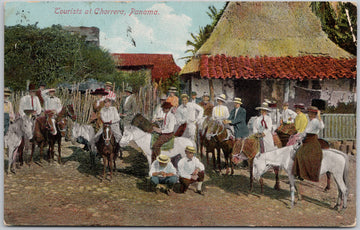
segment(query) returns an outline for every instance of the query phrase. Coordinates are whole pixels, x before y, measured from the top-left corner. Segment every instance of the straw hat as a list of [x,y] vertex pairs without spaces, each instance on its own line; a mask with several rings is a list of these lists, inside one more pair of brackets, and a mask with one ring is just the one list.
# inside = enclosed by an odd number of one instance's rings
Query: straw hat
[[210,95],[206,92],[204,92],[203,97],[209,97],[210,99]]
[[181,97],[181,99],[185,97],[189,99],[189,96],[186,94],[182,94]]
[[170,109],[172,106],[173,105],[169,102],[165,102],[160,106],[165,109]]
[[171,92],[176,93],[177,92],[177,88],[175,87],[169,87],[168,92]]
[[109,86],[113,87],[113,86],[112,82],[107,82],[106,81],[105,86]]
[[160,96],[160,100],[166,100],[167,98],[168,97],[164,94],[161,94]]
[[262,110],[271,111],[268,104],[269,103],[263,102],[261,106],[259,107],[254,108],[257,110]]
[[241,105],[242,103],[243,105],[241,98],[235,97],[233,101],[233,102]]
[[99,88],[94,91],[89,94],[93,95],[108,95],[108,91],[107,93],[104,88]]
[[185,150],[186,151],[192,153],[196,153],[196,149],[195,148],[191,146],[187,146]]
[[307,108],[307,112],[311,112],[316,113],[318,112],[318,108],[314,106],[310,106]]
[[129,86],[125,88],[125,92],[133,93],[132,87],[130,86]]
[[220,100],[221,101],[226,102],[226,95],[224,94],[219,95],[216,99],[216,100]]
[[298,103],[300,104],[296,104],[295,103],[294,108],[305,109],[305,105],[302,103]]
[[156,159],[159,161],[157,162],[163,163],[167,163],[171,160],[170,159],[167,155],[160,154]]
[[48,92],[55,92],[56,91],[53,87],[51,90],[50,88]]
[[11,94],[11,90],[8,88],[4,88],[4,95],[6,96],[10,96]]

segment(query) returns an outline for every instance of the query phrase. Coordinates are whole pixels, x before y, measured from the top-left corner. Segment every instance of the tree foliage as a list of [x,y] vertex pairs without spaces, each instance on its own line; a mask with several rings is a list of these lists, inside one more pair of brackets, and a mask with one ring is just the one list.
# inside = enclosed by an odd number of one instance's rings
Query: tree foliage
[[70,83],[83,81],[89,78],[97,79],[104,75],[110,75],[114,73],[115,69],[115,65],[109,53],[94,45],[85,42],[85,38],[77,35],[73,35],[66,31],[59,25],[54,26],[41,29],[36,24],[26,26],[18,25],[5,27],[5,47],[4,52],[5,58],[4,62],[5,80],[5,86],[9,87],[15,90],[25,90],[26,86],[26,81],[30,80],[34,85],[44,81],[48,86],[54,86],[65,81]]
[[[312,2],[311,5],[312,10],[317,16],[320,19],[323,31],[327,34],[330,40],[331,40],[345,50],[349,52],[354,55],[356,55],[357,45],[356,39],[357,33],[357,7],[353,3],[347,2]],[[349,17],[347,16],[346,11],[348,11]]]

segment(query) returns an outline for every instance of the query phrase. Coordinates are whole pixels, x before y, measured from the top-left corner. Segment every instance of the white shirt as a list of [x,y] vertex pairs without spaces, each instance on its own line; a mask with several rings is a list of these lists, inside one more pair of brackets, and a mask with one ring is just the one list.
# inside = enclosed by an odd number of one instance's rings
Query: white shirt
[[169,111],[168,113],[164,115],[164,118],[163,123],[161,129],[162,133],[170,133],[174,132],[174,128],[176,123],[176,119],[174,115]]
[[[282,119],[284,123],[294,123],[294,119],[295,119],[297,115],[296,112],[293,111],[289,109],[285,109],[287,110],[283,110],[282,113]],[[290,117],[290,121],[289,119]]]
[[[197,120],[203,117],[204,110],[203,109],[203,108],[195,103],[187,103],[186,105],[182,104],[177,108],[175,116],[178,123],[181,124],[186,123],[184,122],[193,123]],[[198,114],[196,117],[196,112],[198,112]]]
[[111,121],[111,123],[115,123],[121,120],[120,119],[118,112],[116,108],[112,106],[108,107],[110,108],[103,107],[100,111],[100,114],[101,118],[104,123],[107,123]]
[[[33,96],[27,95],[20,99],[19,109],[19,113],[22,117],[23,116],[25,115],[24,110],[34,110],[36,111],[36,115],[40,115],[41,111],[41,105],[38,97],[37,96]],[[33,99],[32,101],[31,99],[32,97]],[[33,101],[33,104],[32,102]]]
[[[272,121],[270,116],[267,115],[263,116],[261,115],[257,117],[253,125],[253,133],[263,133],[265,131],[271,131],[272,127]],[[264,119],[265,123],[261,121]]]
[[214,107],[212,111],[212,117],[217,120],[224,120],[228,118],[230,116],[229,111],[227,107],[227,106],[222,105],[218,105]]
[[184,178],[191,179],[191,175],[195,170],[197,168],[201,171],[205,170],[205,168],[203,164],[201,163],[199,159],[194,156],[193,157],[191,160],[187,157],[183,157],[178,163],[179,176]]
[[[149,172],[149,176],[152,177],[152,175],[154,172],[158,172],[173,173],[175,176],[176,174],[176,170],[170,160],[165,167],[161,167],[158,161],[159,160],[155,160],[151,165],[150,171]],[[158,177],[161,177],[161,175],[158,175]]]
[[59,98],[54,96],[55,97],[51,97],[49,96],[44,98],[44,109],[47,110],[55,110],[57,114],[61,111],[62,107],[62,106],[61,102]]
[[153,117],[153,120],[158,119],[164,119],[165,116],[165,112],[164,114],[162,107],[161,109],[161,104],[158,104],[155,109]]
[[324,124],[322,120],[321,121],[316,118],[315,118],[311,120],[310,121],[307,126],[305,130],[305,133],[314,134],[319,134],[320,130],[324,129]]

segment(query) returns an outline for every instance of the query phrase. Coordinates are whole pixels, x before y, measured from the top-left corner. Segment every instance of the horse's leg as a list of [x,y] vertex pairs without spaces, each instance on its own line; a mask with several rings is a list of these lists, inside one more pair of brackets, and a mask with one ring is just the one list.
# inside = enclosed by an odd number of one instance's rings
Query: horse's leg
[[216,149],[217,151],[217,164],[219,172],[220,174],[221,172],[221,150],[218,146]]
[[24,161],[23,159],[23,155],[25,144],[25,139],[23,136],[20,144],[18,148],[19,156],[20,167],[21,166],[22,166]]
[[113,165],[114,155],[115,154],[110,154],[110,159],[108,160],[110,171],[110,180],[112,180]]
[[288,175],[290,187],[291,197],[291,208],[295,207],[294,206],[295,198],[295,189],[296,191],[295,182],[295,178],[293,174],[289,173]]
[[[345,183],[342,175],[339,175],[333,174],[333,176],[338,188],[338,195],[337,202],[334,208],[335,209],[343,207],[345,209],[347,206],[347,193],[348,193],[347,189],[348,189]],[[343,202],[342,206],[341,207],[341,202]]]
[[35,148],[36,142],[35,144],[35,140],[33,140],[33,142],[31,144],[31,153],[29,161],[29,165],[32,161],[32,159]]
[[250,160],[249,158],[249,162],[250,174],[250,191],[254,190],[253,189],[253,159]]
[[260,181],[261,193],[263,194],[264,193],[263,186],[264,185],[263,178],[260,178],[259,183]]
[[279,191],[280,189],[279,180],[279,176],[278,176],[280,168],[278,167],[280,166],[275,166],[273,167],[274,171],[276,180],[275,186],[274,184],[274,189]]
[[106,176],[106,170],[108,162],[107,163],[107,158],[104,154],[103,156],[103,165],[104,163],[103,172],[103,180],[105,180]]
[[330,190],[330,184],[331,174],[328,170],[328,172],[326,172],[327,180],[327,185],[324,190],[324,192],[328,192],[326,191]]
[[40,150],[39,155],[40,155],[39,162],[40,164],[42,162],[43,154],[44,141],[43,140],[40,144],[40,148],[39,152]]
[[[58,137],[58,163],[61,164],[62,164],[61,159],[61,137],[62,136]],[[53,157],[54,159],[54,154]]]

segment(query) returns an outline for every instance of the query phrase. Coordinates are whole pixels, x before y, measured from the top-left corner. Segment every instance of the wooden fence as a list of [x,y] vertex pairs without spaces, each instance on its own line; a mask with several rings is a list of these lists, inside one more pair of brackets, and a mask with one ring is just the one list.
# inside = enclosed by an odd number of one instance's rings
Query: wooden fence
[[320,132],[319,137],[330,141],[331,140],[356,140],[356,114],[322,114],[322,118],[325,125],[325,128]]

